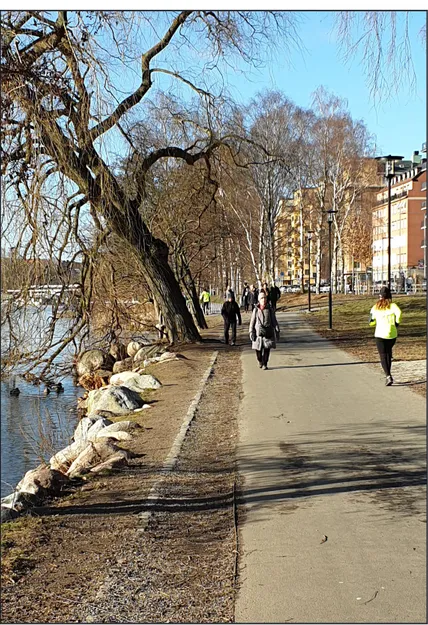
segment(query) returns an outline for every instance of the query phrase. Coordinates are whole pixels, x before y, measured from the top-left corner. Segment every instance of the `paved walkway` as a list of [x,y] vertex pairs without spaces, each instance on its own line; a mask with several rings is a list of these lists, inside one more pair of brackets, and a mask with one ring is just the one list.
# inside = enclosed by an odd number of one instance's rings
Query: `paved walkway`
[[244,395],[240,417],[239,465],[243,479],[243,513],[240,524],[240,588],[237,599],[235,621],[249,623],[346,623],[407,623],[426,622],[426,501],[425,497],[426,455],[425,399],[401,385],[385,387],[382,373],[348,355],[312,331],[301,314],[279,313],[282,341],[272,354],[269,371],[259,370],[252,349],[245,349],[242,354]]

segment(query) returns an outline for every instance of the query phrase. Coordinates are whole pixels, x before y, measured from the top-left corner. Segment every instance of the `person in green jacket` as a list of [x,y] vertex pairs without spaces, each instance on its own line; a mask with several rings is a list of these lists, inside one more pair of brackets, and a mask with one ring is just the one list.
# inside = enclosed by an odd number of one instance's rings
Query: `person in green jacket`
[[386,377],[385,385],[389,386],[393,384],[393,379],[391,375],[392,349],[396,341],[398,334],[397,329],[401,321],[402,310],[394,303],[392,303],[392,295],[389,287],[384,286],[381,289],[378,302],[371,308],[369,323],[370,326],[376,326],[375,333],[375,339],[380,358],[381,364]]
[[202,304],[203,308],[203,312],[204,314],[208,314],[209,310],[209,305],[211,297],[207,287],[205,287],[200,296],[200,301]]

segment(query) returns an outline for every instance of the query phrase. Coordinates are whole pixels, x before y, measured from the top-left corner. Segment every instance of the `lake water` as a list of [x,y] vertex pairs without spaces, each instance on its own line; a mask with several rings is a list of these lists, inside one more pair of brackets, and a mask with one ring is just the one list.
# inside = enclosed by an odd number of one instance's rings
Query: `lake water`
[[9,395],[13,384],[12,376],[1,383],[1,497],[5,496],[12,492],[17,484],[28,470],[35,468],[43,459],[47,461],[56,452],[68,444],[77,424],[77,397],[83,395],[84,389],[73,385],[71,377],[62,379],[64,393],[51,392],[48,396],[43,395],[44,385],[36,386],[26,382],[22,378],[16,377],[16,385],[21,391],[18,397]]
[[[36,386],[27,382],[17,374],[1,381],[1,494],[2,498],[11,493],[27,471],[36,467],[42,460],[47,461],[58,451],[68,445],[78,422],[77,411],[77,398],[85,393],[84,388],[74,386],[71,376],[58,378],[64,388],[64,393],[51,392],[47,397],[43,393],[45,385]],[[48,321],[52,311],[50,306],[39,308],[29,306],[14,315],[14,333],[23,338],[20,344],[28,345],[33,349],[37,346],[41,346],[45,340]],[[65,318],[58,320],[55,330],[55,339],[59,340],[67,336],[70,320]],[[8,326],[4,324],[1,329],[2,351],[6,351],[9,344]],[[72,349],[70,345],[57,359],[62,363],[71,362]],[[147,344],[156,338],[155,334],[146,333],[135,338]],[[9,394],[15,383],[21,393],[16,397]]]
[[[2,498],[10,493],[28,470],[35,468],[43,460],[48,461],[53,454],[68,444],[77,424],[77,397],[83,396],[84,388],[74,386],[71,376],[60,378],[65,392],[60,394],[53,392],[46,396],[43,393],[46,385],[35,386],[17,375],[1,380],[1,478],[0,489]],[[41,310],[29,307],[20,313],[16,321],[16,330],[22,332],[26,342],[33,347],[41,342],[51,310],[49,306]],[[63,319],[58,322],[56,336],[60,337],[66,334],[69,320]],[[2,325],[2,350],[6,350],[8,343],[8,328]],[[17,397],[9,395],[15,383],[21,392]],[[65,353],[63,359],[70,355]]]

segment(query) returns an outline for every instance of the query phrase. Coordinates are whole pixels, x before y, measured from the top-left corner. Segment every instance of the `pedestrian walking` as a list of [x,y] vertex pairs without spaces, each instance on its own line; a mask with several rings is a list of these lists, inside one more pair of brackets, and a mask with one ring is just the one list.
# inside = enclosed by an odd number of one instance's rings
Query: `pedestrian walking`
[[203,311],[204,314],[208,314],[209,310],[209,305],[211,297],[207,287],[205,287],[200,296],[200,302],[202,303]]
[[273,285],[269,291],[269,300],[271,304],[274,311],[276,311],[276,309],[277,303],[281,296],[281,294],[279,289],[275,284],[271,284]]
[[242,296],[242,305],[244,309],[245,312],[248,312],[249,308],[249,301],[250,289],[247,282],[244,282],[244,286]]
[[229,330],[231,330],[231,341],[230,343],[232,346],[236,344],[236,334],[237,320],[241,326],[242,321],[240,309],[235,299],[233,292],[229,291],[228,298],[224,303],[221,310],[221,314],[224,320],[224,340],[225,344],[229,344]]
[[279,327],[275,313],[271,306],[267,301],[267,296],[263,290],[259,293],[258,300],[259,300],[253,311],[249,327],[249,332],[252,343],[252,349],[256,350],[257,360],[260,368],[268,369],[268,363],[270,354],[270,350],[276,348],[276,341],[279,340]]
[[252,311],[258,302],[258,291],[255,286],[251,283],[249,290],[248,298],[248,302],[249,310],[251,310]]
[[389,287],[385,286],[380,289],[379,299],[371,309],[369,323],[370,326],[376,326],[374,335],[382,367],[386,377],[385,385],[389,386],[393,384],[393,379],[391,375],[392,349],[395,344],[398,334],[397,329],[401,321],[402,310],[394,303],[392,303],[392,295]]

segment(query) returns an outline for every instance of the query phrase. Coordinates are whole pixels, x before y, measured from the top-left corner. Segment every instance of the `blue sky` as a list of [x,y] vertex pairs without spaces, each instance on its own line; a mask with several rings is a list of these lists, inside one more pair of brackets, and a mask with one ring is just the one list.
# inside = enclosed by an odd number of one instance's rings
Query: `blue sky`
[[411,92],[408,85],[402,84],[397,94],[376,103],[372,99],[359,56],[347,65],[341,58],[336,38],[333,32],[334,13],[330,12],[301,12],[304,21],[299,28],[300,36],[306,48],[305,52],[293,51],[287,55],[292,64],[281,58],[281,53],[277,54],[277,60],[261,70],[229,77],[232,93],[237,100],[246,103],[261,89],[279,89],[298,105],[305,108],[311,105],[311,95],[318,86],[322,85],[337,96],[347,99],[349,110],[353,118],[364,120],[370,132],[376,135],[379,153],[394,153],[409,158],[414,150],[420,150],[422,142],[426,141],[426,51],[420,37],[419,32],[425,20],[425,13],[421,11],[412,13],[410,21],[410,27],[413,59],[417,81],[415,92]]
[[[288,49],[279,42],[271,53],[269,61],[257,70],[235,59],[229,59],[234,67],[221,66],[221,71],[229,92],[238,103],[247,104],[259,92],[265,89],[279,89],[297,105],[303,108],[311,107],[313,92],[321,85],[333,94],[347,100],[349,112],[354,119],[363,120],[377,141],[377,154],[394,153],[410,159],[413,151],[419,150],[426,139],[426,47],[420,36],[420,31],[426,19],[426,12],[419,10],[410,12],[411,51],[417,81],[415,90],[411,90],[405,80],[401,82],[397,93],[383,92],[381,100],[375,102],[371,96],[367,77],[362,66],[361,51],[347,64],[341,57],[340,50],[334,30],[335,11],[298,11],[299,21],[298,32],[305,50],[296,47]],[[199,48],[192,51],[185,47],[183,58],[178,59],[174,52],[167,50],[156,59],[155,65],[169,67],[168,61],[186,71],[189,64],[199,67],[209,59],[207,51]],[[123,89],[122,97],[137,87],[141,79],[139,61],[136,57],[133,70],[123,74],[122,67],[116,79]],[[192,92],[182,84],[162,74],[155,74],[154,87],[159,87],[166,92],[179,93],[186,99]],[[161,13],[154,13],[160,32],[164,32],[167,17]],[[146,30],[148,41],[139,40],[137,45],[146,50],[154,34]],[[208,82],[216,78],[206,72],[205,76]],[[385,31],[385,44],[389,38],[389,32]],[[398,22],[404,16],[401,12]]]

